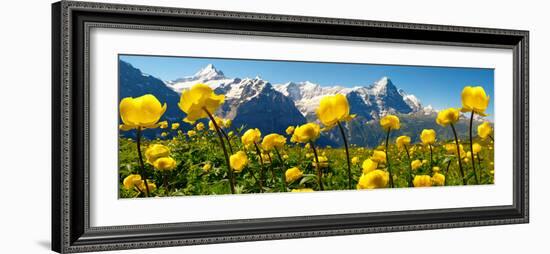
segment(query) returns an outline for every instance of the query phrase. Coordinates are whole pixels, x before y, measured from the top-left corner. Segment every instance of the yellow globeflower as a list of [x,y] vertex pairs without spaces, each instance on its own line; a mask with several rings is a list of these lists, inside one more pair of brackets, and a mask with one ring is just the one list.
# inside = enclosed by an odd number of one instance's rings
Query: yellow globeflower
[[[447,153],[451,154],[455,154],[457,153],[456,144],[450,143],[449,144],[445,144],[445,148],[447,152]],[[462,158],[466,157],[466,153],[463,147],[464,146],[460,144],[459,146],[461,157]]]
[[151,144],[147,149],[145,153],[145,156],[147,160],[147,163],[154,165],[154,163],[158,158],[167,157],[170,155],[170,150],[168,147],[161,144]]
[[465,86],[463,90],[461,95],[462,107],[461,112],[470,112],[474,111],[476,113],[480,115],[485,116],[485,111],[489,103],[490,97],[486,95],[484,88],[480,86],[473,87],[469,86]]
[[489,122],[483,122],[482,124],[477,127],[479,137],[480,137],[483,139],[487,138],[488,136],[492,134],[493,130]]
[[177,130],[180,126],[180,124],[178,123],[173,123],[171,127],[172,130]]
[[409,146],[411,141],[411,138],[407,136],[399,136],[396,140],[396,144],[399,150],[400,149],[405,149],[407,145],[408,146]]
[[421,133],[420,138],[421,140],[424,145],[433,145],[435,142],[436,138],[436,134],[435,130],[431,129],[424,129]]
[[436,172],[440,172],[440,168],[436,166],[435,165],[432,169],[432,171],[438,173]]
[[212,166],[212,165],[211,163],[207,163],[202,167],[203,171],[208,172],[211,170]]
[[355,117],[355,115],[349,115],[350,108],[346,96],[340,94],[324,96],[320,101],[320,105],[316,112],[318,117],[322,124],[329,128],[336,126],[338,122],[343,121],[349,121]]
[[238,151],[238,152],[230,156],[230,165],[234,172],[240,172],[247,166],[248,162],[248,158],[245,152],[242,151]]
[[232,120],[230,119],[224,119],[223,122],[223,127],[226,128],[230,128],[232,124]]
[[296,128],[294,132],[293,137],[296,141],[297,142],[301,143],[305,143],[316,140],[319,137],[320,133],[320,126],[314,123],[307,123],[305,124],[300,126]]
[[378,163],[385,163],[386,161],[386,153],[383,151],[381,151],[375,150],[371,158],[374,161]]
[[388,172],[381,170],[376,169],[378,170],[369,171],[368,173],[361,176],[357,185],[357,189],[366,189],[383,188],[387,187],[389,179],[389,175]]
[[314,190],[310,188],[300,188],[298,189],[292,189],[291,193],[292,192],[314,192]]
[[164,137],[168,136],[168,133],[167,132],[163,132],[162,131],[161,136]]
[[282,149],[286,143],[286,137],[283,136],[279,134],[272,133],[265,136],[261,144],[263,150],[268,151],[270,151],[275,148],[280,149]]
[[414,187],[428,187],[432,186],[432,180],[430,176],[428,175],[416,175],[414,178],[413,183]]
[[303,177],[303,172],[297,167],[293,167],[291,168],[286,170],[285,173],[286,182],[289,183],[293,182]]
[[[318,156],[319,164],[320,168],[324,168],[328,167],[329,163],[328,158],[325,156]],[[315,158],[314,157],[312,164],[315,168],[317,165]]]
[[129,174],[123,181],[123,186],[127,189],[131,189],[135,187],[135,186],[139,186],[140,182],[142,182],[142,179],[140,175],[138,174]]
[[377,169],[378,165],[378,163],[377,162],[370,159],[366,159],[362,164],[362,173],[365,174],[366,174],[372,171]]
[[128,97],[121,100],[119,106],[120,115],[124,127],[120,129],[128,130],[138,128],[154,128],[159,127],[157,123],[161,117],[165,112],[167,108],[166,103],[162,105],[154,95],[148,94],[136,98]]
[[184,120],[185,122],[192,123],[199,119],[208,117],[207,111],[212,114],[217,110],[220,105],[224,103],[224,95],[218,95],[214,93],[212,89],[208,85],[202,84],[197,84],[189,89],[184,91],[181,95],[178,105],[181,110],[187,114],[186,118]]
[[292,135],[294,133],[295,127],[293,126],[289,126],[286,128],[286,132],[288,135]]
[[286,160],[287,159],[290,157],[286,154],[284,154],[283,156],[282,154],[282,158]]
[[380,120],[380,124],[383,129],[387,131],[390,130],[396,130],[400,128],[400,121],[398,117],[394,115],[386,115]]
[[431,179],[432,181],[432,185],[437,186],[443,186],[445,183],[445,176],[442,174],[438,173],[434,173],[434,174]]
[[195,136],[196,135],[196,131],[192,130],[189,130],[187,133],[188,136],[191,137]]
[[[150,192],[154,191],[157,187],[155,183],[148,179],[147,182],[149,192]],[[144,181],[140,181],[140,184],[137,186],[140,191],[145,192],[147,191]]]
[[417,159],[417,160],[412,161],[411,163],[411,167],[413,170],[417,170],[418,169],[422,166],[422,162],[421,161]]
[[360,161],[358,157],[356,156],[351,159],[351,163],[354,165],[357,165],[359,162]]
[[204,130],[205,126],[204,123],[200,122],[196,124],[195,128],[199,131],[200,131]]
[[454,123],[458,122],[460,115],[459,111],[457,109],[453,108],[447,108],[449,109],[441,110],[438,114],[436,119],[436,123],[444,127],[450,124],[454,124]]
[[242,135],[241,140],[243,144],[247,147],[249,147],[255,144],[256,143],[260,142],[261,138],[261,133],[259,129],[255,128],[256,129],[250,129],[248,130]]
[[[214,117],[214,118],[218,127],[221,128],[225,127],[223,125],[223,119],[219,117],[215,116]],[[214,131],[216,130],[214,125],[212,121],[209,121],[208,126],[209,126],[209,130]]]
[[157,159],[156,159],[153,164],[154,168],[160,171],[170,171],[176,168],[176,161],[171,157],[162,157]]
[[482,146],[481,145],[477,143],[473,143],[472,148],[473,148],[473,152],[474,154],[478,154],[482,149]]
[[160,128],[162,129],[166,129],[168,127],[168,123],[167,121],[163,121],[158,123]]

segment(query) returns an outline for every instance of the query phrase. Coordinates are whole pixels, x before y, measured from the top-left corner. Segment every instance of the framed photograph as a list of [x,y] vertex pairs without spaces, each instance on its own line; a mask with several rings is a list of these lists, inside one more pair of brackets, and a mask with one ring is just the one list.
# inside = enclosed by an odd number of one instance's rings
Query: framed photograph
[[309,237],[520,223],[529,222],[528,143],[528,31],[387,22],[96,3],[61,1],[52,5],[52,69],[52,250],[63,253]]

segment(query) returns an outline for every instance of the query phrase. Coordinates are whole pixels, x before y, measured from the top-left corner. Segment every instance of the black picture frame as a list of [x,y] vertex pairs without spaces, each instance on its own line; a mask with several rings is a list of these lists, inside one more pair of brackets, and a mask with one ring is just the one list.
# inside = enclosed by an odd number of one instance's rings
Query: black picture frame
[[[264,14],[143,6],[63,1],[52,4],[52,250],[63,253],[203,244],[356,234],[523,223],[528,223],[529,215],[529,31],[374,21]],[[88,158],[89,103],[88,98],[87,33],[91,27],[97,26],[121,28],[246,34],[250,35],[333,39],[432,45],[442,45],[513,49],[513,108],[513,191],[513,206],[500,206],[368,213],[202,222],[102,227],[89,227]]]

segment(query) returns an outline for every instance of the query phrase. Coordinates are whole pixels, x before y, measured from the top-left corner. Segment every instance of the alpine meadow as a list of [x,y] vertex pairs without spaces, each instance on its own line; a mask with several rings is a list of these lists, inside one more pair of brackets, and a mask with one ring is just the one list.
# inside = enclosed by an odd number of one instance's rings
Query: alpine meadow
[[458,186],[494,184],[494,108],[493,104],[494,74],[492,69],[445,67],[386,65],[355,63],[334,63],[133,55],[119,55],[118,84],[119,145],[118,166],[119,198],[134,198],[206,195],[353,190],[362,191],[379,188],[442,188]]

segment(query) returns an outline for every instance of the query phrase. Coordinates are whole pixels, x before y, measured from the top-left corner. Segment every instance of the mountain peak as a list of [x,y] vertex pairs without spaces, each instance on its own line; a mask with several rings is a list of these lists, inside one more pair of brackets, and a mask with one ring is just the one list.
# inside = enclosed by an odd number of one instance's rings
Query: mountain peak
[[389,77],[385,76],[384,76],[373,84],[371,89],[374,94],[387,94],[393,92],[398,92],[397,89]]
[[220,70],[216,69],[214,65],[213,64],[209,64],[197,72],[196,72],[194,76],[198,78],[207,79],[211,80],[214,79],[220,79],[225,78],[224,73]]

